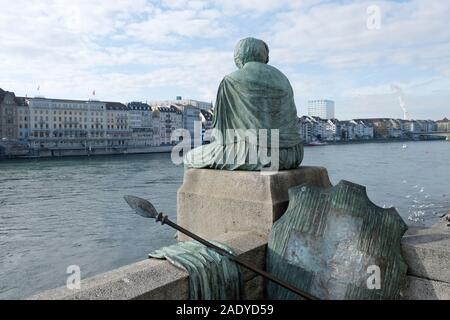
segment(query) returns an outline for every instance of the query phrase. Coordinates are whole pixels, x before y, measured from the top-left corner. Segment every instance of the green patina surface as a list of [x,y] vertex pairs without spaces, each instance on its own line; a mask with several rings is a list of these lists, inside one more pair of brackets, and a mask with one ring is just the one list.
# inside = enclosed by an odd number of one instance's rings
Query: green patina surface
[[[240,268],[236,263],[195,241],[184,242],[154,251],[148,256],[158,259],[166,259],[176,266],[186,270],[189,274],[190,288],[190,300],[240,300],[242,292],[242,281]],[[230,248],[220,243],[212,241],[212,243],[234,254]]]
[[[408,228],[395,209],[384,209],[377,206],[368,199],[365,187],[343,181],[336,186],[326,189],[310,186],[299,186],[289,190],[290,203],[287,212],[274,226],[269,239],[267,261],[267,267],[269,272],[322,299],[397,299],[406,276],[407,266],[401,254],[401,238]],[[296,299],[297,297],[284,289],[268,283],[268,298],[273,299]],[[367,281],[374,285],[373,266],[380,267],[380,288],[370,289]]]
[[[214,140],[212,143],[193,150],[187,154],[184,160],[186,166],[192,168],[208,168],[228,170],[260,170],[268,163],[261,153],[272,155],[273,147],[271,143],[271,130],[275,129],[279,130],[279,170],[297,168],[303,159],[303,143],[298,132],[297,121],[297,114],[292,87],[288,79],[277,69],[267,64],[269,60],[269,49],[266,43],[260,40],[252,38],[245,38],[238,43],[235,52],[235,63],[239,69],[224,78],[219,87],[214,114],[213,131],[212,136]],[[258,139],[262,129],[268,130],[267,139]],[[228,133],[230,129],[236,130],[233,138]],[[250,158],[256,150],[257,159]]]

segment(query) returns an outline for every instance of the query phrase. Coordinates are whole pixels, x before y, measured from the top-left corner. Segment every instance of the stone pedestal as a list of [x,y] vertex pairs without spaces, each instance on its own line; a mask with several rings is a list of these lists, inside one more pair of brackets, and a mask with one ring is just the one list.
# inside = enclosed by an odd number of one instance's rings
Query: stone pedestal
[[[288,206],[288,189],[292,187],[307,183],[323,187],[331,186],[326,168],[317,167],[302,167],[298,169],[269,173],[246,171],[228,171],[201,169],[192,169],[185,172],[184,183],[178,192],[177,213],[177,220],[178,224],[199,235],[208,239],[213,240],[225,233],[230,232],[252,231],[267,237],[275,221],[284,213]],[[178,233],[178,241],[190,240],[185,236]]]

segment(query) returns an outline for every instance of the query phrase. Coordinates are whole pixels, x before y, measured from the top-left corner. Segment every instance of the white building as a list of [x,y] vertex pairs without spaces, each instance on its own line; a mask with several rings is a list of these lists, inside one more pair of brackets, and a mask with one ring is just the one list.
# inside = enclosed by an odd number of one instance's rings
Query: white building
[[175,104],[171,106],[174,107],[181,111],[183,115],[183,124],[182,128],[189,131],[191,140],[193,146],[197,146],[202,144],[202,122],[200,108],[190,105]]
[[159,134],[159,145],[175,145],[178,141],[172,140],[172,133],[177,129],[183,128],[183,112],[177,108],[173,106],[167,107],[152,107],[153,113],[153,126],[155,135],[157,131]]
[[344,140],[364,140],[373,139],[374,135],[374,128],[361,120],[352,120],[348,121],[341,121],[342,126],[342,130],[341,135]]
[[328,100],[311,100],[309,101],[308,102],[308,114],[309,116],[318,117],[324,119],[331,119],[335,118],[335,105],[334,101]]
[[311,117],[307,116],[302,116],[302,117],[298,119],[298,124],[300,136],[305,143],[309,143],[315,140],[314,132],[317,124],[317,121]]
[[150,106],[155,107],[169,107],[172,105],[192,106],[202,110],[208,110],[212,108],[213,106],[211,102],[206,102],[190,99],[183,99],[182,97],[178,96],[175,100],[153,101],[149,103]]
[[153,136],[153,127],[152,123],[153,117],[153,113],[150,106],[148,104],[140,102],[131,102],[127,105],[129,114],[129,126],[132,131],[132,139],[131,144],[134,146],[145,147],[154,145]]
[[327,120],[326,129],[325,140],[328,141],[337,141],[341,139],[341,127],[340,122],[336,119],[329,119]]
[[132,132],[129,126],[129,117],[128,107],[122,103],[116,102],[106,102],[106,137],[108,141],[108,147],[114,147],[128,145],[131,138]]

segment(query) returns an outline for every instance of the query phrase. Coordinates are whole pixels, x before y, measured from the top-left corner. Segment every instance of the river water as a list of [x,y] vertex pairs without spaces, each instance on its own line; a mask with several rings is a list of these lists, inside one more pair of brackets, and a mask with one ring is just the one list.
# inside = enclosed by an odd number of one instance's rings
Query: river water
[[[182,182],[183,168],[173,165],[169,154],[151,154],[88,158],[52,159],[0,161],[0,299],[27,297],[40,291],[65,285],[67,266],[79,265],[83,279],[145,258],[151,250],[174,242],[174,231],[132,214],[122,197],[126,194],[141,196],[152,200],[157,208],[176,218],[176,193]],[[445,141],[427,142],[350,144],[306,148],[304,165],[326,166],[333,184],[343,179],[366,185],[370,199],[380,206],[395,206],[408,224],[431,225],[450,209],[450,143]]]

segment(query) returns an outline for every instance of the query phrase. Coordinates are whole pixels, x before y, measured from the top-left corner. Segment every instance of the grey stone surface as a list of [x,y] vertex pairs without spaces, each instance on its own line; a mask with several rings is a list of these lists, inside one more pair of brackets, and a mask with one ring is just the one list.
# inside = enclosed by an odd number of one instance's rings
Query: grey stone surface
[[[232,232],[220,235],[219,237],[219,241],[226,243],[233,248],[237,248],[237,251],[245,261],[249,262],[260,269],[265,270],[266,264],[266,256],[267,242],[265,238],[253,232],[250,238],[246,232],[240,233]],[[265,297],[264,293],[265,293],[264,287],[265,283],[263,278],[255,273],[245,268],[241,268],[244,285],[244,289],[243,300],[261,300]]]
[[402,253],[408,265],[408,274],[416,277],[443,282],[450,283],[450,228],[443,222],[431,228],[419,229],[414,229],[407,233],[402,242]]
[[44,292],[30,298],[33,300],[119,300],[142,299],[164,299],[183,300],[188,298],[189,288],[187,272],[173,266],[166,261],[154,260],[148,260],[143,261],[114,270],[98,276],[82,280],[80,290],[70,290],[64,287]]
[[[44,292],[29,298],[35,300],[45,300],[80,299],[84,300],[131,299],[165,299],[186,300],[189,294],[189,280],[186,272],[173,266],[168,261],[152,260],[144,260],[94,277],[82,280],[82,290],[72,291],[64,287]],[[326,170],[321,168],[302,168],[297,170],[277,173],[278,176],[260,177],[260,173],[236,172],[205,170],[196,170],[188,172],[187,184],[193,187],[193,191],[187,194],[180,190],[181,196],[188,202],[197,197],[201,199],[214,198],[216,189],[226,189],[230,202],[241,201],[245,205],[237,212],[244,216],[251,206],[260,203],[265,203],[267,219],[271,224],[284,210],[279,211],[284,198],[287,193],[288,186],[300,184],[309,180],[318,185],[327,185],[329,182]],[[403,299],[420,300],[450,299],[449,262],[449,228],[443,223],[431,228],[411,228],[403,239],[403,253],[409,266],[409,275],[402,293]],[[253,221],[256,217],[245,219],[248,228],[258,232],[233,231],[231,227],[225,232],[213,224],[203,226],[215,230],[211,238],[224,243],[235,249],[241,257],[261,268],[265,269],[265,254],[267,246],[267,235],[261,232],[261,221]],[[244,286],[244,298],[249,300],[264,299],[264,279],[247,270],[243,270]],[[204,177],[207,179],[210,189],[209,195],[203,187],[195,182]],[[233,175],[235,178],[223,176],[222,181],[214,183],[214,177],[216,173]],[[219,199],[225,215],[231,211],[226,209],[227,199]],[[227,218],[223,215],[217,224],[226,223]],[[201,212],[207,213],[202,204],[197,204]],[[228,187],[221,185],[225,180],[232,184]],[[240,183],[239,179],[249,179],[248,183]],[[229,216],[239,218],[232,211]],[[249,201],[244,201],[247,196]]]
[[406,286],[402,292],[402,298],[406,300],[450,300],[450,284],[448,283],[420,278],[412,276],[408,276]]
[[[298,169],[269,173],[246,171],[228,171],[201,169],[192,169],[185,172],[184,182],[178,193],[177,211],[178,215],[177,220],[180,225],[201,236],[214,240],[219,235],[234,231],[253,231],[267,237],[274,223],[286,210],[289,202],[288,189],[295,186],[307,183],[323,187],[331,186],[326,168],[317,167],[302,167]],[[189,238],[179,234],[179,241],[185,241]]]
[[265,288],[265,279],[259,276],[245,282],[244,293],[244,297],[243,295],[244,300],[263,300],[265,296],[264,288]]
[[[157,300],[169,299],[174,300],[186,300],[189,296],[189,284],[188,273],[172,265],[166,260],[147,259],[88,279],[82,279],[80,290],[70,290],[65,287],[47,291],[29,298],[33,300],[128,300],[132,299]],[[218,241],[225,243],[237,251],[242,258],[252,262],[260,268],[264,268],[266,242],[262,237],[254,233],[235,233],[218,237]],[[244,297],[251,299],[262,299],[263,288],[262,283],[257,281],[255,275],[247,272],[244,276]]]

